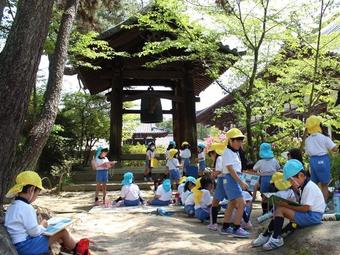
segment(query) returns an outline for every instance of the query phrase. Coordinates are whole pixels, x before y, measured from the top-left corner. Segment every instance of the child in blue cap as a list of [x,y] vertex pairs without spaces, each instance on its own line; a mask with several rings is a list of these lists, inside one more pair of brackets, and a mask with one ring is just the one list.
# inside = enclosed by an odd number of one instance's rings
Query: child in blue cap
[[255,247],[262,246],[264,250],[272,250],[280,247],[284,245],[283,239],[281,236],[285,217],[286,218],[295,223],[300,227],[305,227],[322,223],[321,222],[325,208],[325,204],[321,190],[317,185],[308,178],[302,164],[299,160],[293,159],[287,161],[283,168],[285,180],[289,180],[293,187],[301,190],[300,205],[298,206],[292,206],[285,202],[277,202],[275,205],[274,219],[270,223],[266,231],[260,234],[258,238],[251,243]]
[[121,199],[124,200],[124,206],[137,206],[141,203],[143,203],[143,199],[141,197],[141,193],[139,188],[138,185],[134,184],[133,181],[134,177],[132,172],[126,172],[123,177],[122,184],[123,185],[121,191]]
[[148,204],[156,206],[166,206],[170,204],[171,202],[172,194],[171,183],[169,179],[165,179],[162,184],[158,186],[156,191],[155,194],[154,199],[153,199],[150,201],[148,201]]
[[195,212],[194,205],[194,200],[192,190],[195,186],[196,184],[196,180],[194,177],[190,176],[189,175],[186,179],[184,187],[184,191],[181,197],[182,203],[184,205],[184,209],[186,213],[190,216],[194,216]]
[[[267,193],[269,192],[273,192],[271,183],[270,182],[272,178],[273,174],[281,168],[279,162],[275,159],[274,154],[272,150],[272,145],[268,143],[262,143],[260,146],[259,154],[260,160],[256,162],[256,163],[253,168],[253,169],[259,173],[261,177],[259,182],[260,186],[260,190],[261,194]],[[261,202],[263,214],[266,214],[268,211],[268,204],[265,197],[262,194],[262,204]]]

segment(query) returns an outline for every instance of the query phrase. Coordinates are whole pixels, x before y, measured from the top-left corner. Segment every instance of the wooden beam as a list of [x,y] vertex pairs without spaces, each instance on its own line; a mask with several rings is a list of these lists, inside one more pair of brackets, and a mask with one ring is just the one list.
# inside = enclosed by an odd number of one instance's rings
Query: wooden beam
[[[123,114],[140,114],[141,112],[141,110],[131,109],[123,109]],[[162,113],[165,114],[172,114],[173,112],[172,108],[171,110],[162,110]]]
[[176,96],[171,93],[163,91],[144,91],[143,93],[139,93],[128,95],[124,95],[123,97],[123,101],[132,101],[144,98],[151,97],[155,97],[172,100],[173,101],[183,102],[183,98],[181,97]]
[[167,80],[172,79],[170,80],[182,79],[184,78],[184,74],[182,72],[176,71],[156,70],[124,70],[122,74],[122,78],[125,79],[145,79],[149,80],[150,79]]
[[124,87],[137,86],[160,86],[169,87],[173,88],[175,86],[174,81],[168,80],[164,80],[156,79],[150,80],[144,79],[140,78],[142,79],[127,79],[123,80],[123,85]]

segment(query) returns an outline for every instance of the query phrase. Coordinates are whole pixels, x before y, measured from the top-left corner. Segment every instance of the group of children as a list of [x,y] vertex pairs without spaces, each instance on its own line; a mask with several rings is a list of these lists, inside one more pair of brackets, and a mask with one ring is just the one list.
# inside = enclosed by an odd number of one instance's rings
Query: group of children
[[[306,171],[301,154],[298,149],[293,149],[288,152],[288,160],[284,165],[282,169],[274,156],[271,144],[265,143],[261,144],[259,153],[260,159],[254,166],[254,170],[260,175],[259,187],[262,197],[262,203],[263,215],[271,209],[273,216],[265,231],[252,241],[253,247],[262,247],[266,250],[276,249],[284,244],[283,237],[285,231],[293,226],[304,227],[321,223],[328,196],[328,184],[330,180],[330,168],[329,151],[337,151],[337,147],[330,138],[322,134],[321,125],[321,119],[312,115],[306,122],[306,127],[309,135],[305,143],[305,150],[310,159],[310,174]],[[167,165],[170,179],[165,179],[157,188],[153,199],[147,202],[151,205],[160,206],[170,205],[172,198],[172,184],[178,185],[179,197],[186,213],[197,218],[202,221],[210,220],[209,229],[224,234],[242,238],[249,237],[249,233],[245,228],[251,227],[250,218],[252,197],[249,193],[247,183],[241,178],[242,166],[240,150],[245,137],[239,129],[233,128],[226,133],[228,140],[228,144],[220,143],[214,143],[206,151],[213,161],[213,172],[209,175],[203,175],[197,179],[191,176],[183,177],[179,182],[181,174],[179,166],[188,166],[191,156],[188,142],[184,142],[180,153],[175,149],[176,145],[172,144],[167,153]],[[77,254],[88,254],[88,246],[84,248],[84,240],[80,240],[77,244],[66,229],[51,237],[42,235],[47,225],[46,220],[38,223],[35,211],[31,204],[43,188],[39,175],[30,171],[24,171],[16,177],[16,185],[6,193],[8,197],[15,198],[6,213],[5,225],[14,245],[20,255],[47,253],[52,242],[61,242],[64,248]],[[130,171],[123,175],[121,197],[115,202],[120,202],[127,206],[134,206],[144,202],[139,188],[133,181],[133,175]],[[107,149],[101,147],[96,154],[97,183],[106,184],[108,176],[108,169],[115,164],[106,158]],[[279,196],[297,201],[300,205],[292,205],[286,202],[276,202],[270,205],[266,196],[267,192],[274,192]],[[222,227],[218,229],[217,218],[219,210],[226,205]],[[205,155],[200,152],[198,162],[200,166],[205,167]],[[147,162],[148,166],[155,148],[151,144]],[[290,221],[287,226],[283,227],[285,218]],[[182,165],[177,158],[178,154],[182,160]],[[97,203],[99,185],[96,194]],[[149,171],[145,177],[151,176]],[[106,190],[103,186],[104,198]],[[201,146],[202,152],[205,147]]]

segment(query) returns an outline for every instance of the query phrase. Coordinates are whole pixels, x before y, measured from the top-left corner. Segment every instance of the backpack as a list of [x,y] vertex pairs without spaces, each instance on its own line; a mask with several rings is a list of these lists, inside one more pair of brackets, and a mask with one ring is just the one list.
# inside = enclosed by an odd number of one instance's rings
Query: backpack
[[89,239],[85,238],[80,240],[79,241],[77,244],[76,249],[74,253],[74,255],[91,255],[89,249]]

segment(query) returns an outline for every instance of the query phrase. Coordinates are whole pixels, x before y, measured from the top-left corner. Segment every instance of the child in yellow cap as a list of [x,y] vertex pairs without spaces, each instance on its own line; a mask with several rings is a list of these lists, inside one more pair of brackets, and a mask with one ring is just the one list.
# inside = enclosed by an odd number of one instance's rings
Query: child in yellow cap
[[327,201],[329,195],[328,192],[328,184],[331,180],[330,169],[330,159],[328,155],[329,151],[337,152],[337,148],[336,144],[328,137],[322,134],[321,123],[322,120],[321,117],[312,115],[306,121],[306,128],[309,135],[305,142],[305,151],[310,158],[311,180],[317,184],[321,183],[321,188],[325,201]]
[[178,187],[180,176],[179,166],[180,167],[179,161],[177,158],[178,154],[178,150],[176,149],[170,149],[169,154],[169,158],[167,161],[166,165],[169,170],[169,175],[172,187],[175,189],[179,188]]
[[49,248],[52,243],[58,242],[61,240],[64,248],[77,254],[77,249],[78,245],[66,229],[65,229],[50,237],[44,236],[43,234],[46,230],[48,224],[46,220],[44,220],[38,224],[36,212],[31,204],[36,200],[41,190],[43,190],[41,178],[36,172],[30,171],[25,171],[16,176],[16,184],[10,189],[6,195],[6,197],[11,198],[15,197],[13,202],[8,208],[5,217],[5,224],[4,224],[19,255],[44,254],[49,252]]
[[190,162],[191,154],[190,145],[187,141],[183,141],[181,145],[180,156],[182,162],[181,163],[183,166],[183,175],[186,175],[187,168],[190,166]]

